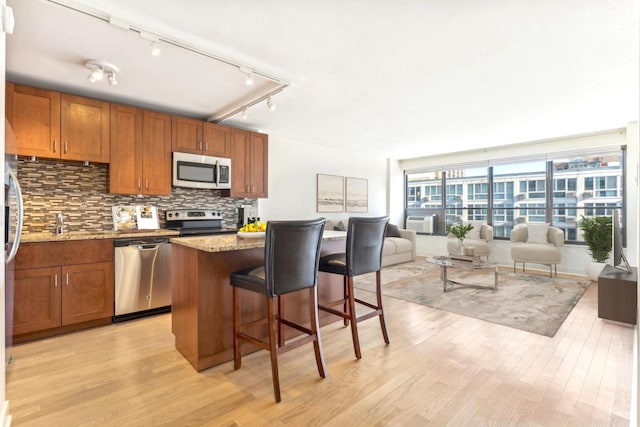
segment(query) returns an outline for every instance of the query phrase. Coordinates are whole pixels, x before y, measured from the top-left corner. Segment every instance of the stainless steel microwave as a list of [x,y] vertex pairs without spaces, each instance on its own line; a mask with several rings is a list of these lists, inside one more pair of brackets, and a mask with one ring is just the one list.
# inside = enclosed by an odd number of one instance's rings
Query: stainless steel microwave
[[185,153],[177,152],[173,152],[173,157],[172,172],[173,178],[172,182],[174,186],[181,187],[209,189],[231,189],[231,159],[225,158]]

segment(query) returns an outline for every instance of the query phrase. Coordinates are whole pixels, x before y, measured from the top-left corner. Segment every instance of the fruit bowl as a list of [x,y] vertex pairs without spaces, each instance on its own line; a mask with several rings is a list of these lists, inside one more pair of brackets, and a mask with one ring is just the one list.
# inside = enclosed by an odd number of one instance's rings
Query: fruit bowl
[[264,232],[244,232],[238,231],[237,233],[238,237],[243,238],[249,239],[264,238],[266,233]]

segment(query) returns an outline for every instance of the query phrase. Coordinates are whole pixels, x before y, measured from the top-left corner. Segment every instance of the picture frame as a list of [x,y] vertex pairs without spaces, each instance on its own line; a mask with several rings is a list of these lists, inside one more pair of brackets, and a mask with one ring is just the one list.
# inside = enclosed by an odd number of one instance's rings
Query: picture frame
[[344,208],[344,177],[324,174],[317,174],[317,212],[343,212]]
[[157,209],[155,206],[138,205],[136,208],[136,212],[138,228],[139,230],[152,229],[159,229],[159,222],[158,218]]
[[114,231],[118,231],[137,230],[138,228],[137,218],[136,211],[136,207],[132,205],[123,205],[121,206],[112,206],[112,212]]
[[368,180],[360,178],[346,177],[346,191],[345,206],[346,212],[368,212]]

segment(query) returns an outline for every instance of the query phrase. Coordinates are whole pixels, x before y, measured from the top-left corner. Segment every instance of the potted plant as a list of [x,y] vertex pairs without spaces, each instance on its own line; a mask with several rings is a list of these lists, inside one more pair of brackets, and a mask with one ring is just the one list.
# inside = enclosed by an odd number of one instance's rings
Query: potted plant
[[588,217],[582,215],[579,223],[579,227],[583,233],[583,238],[589,248],[589,252],[592,258],[592,262],[585,267],[587,275],[591,280],[597,280],[599,275],[608,259],[612,249],[612,217],[608,216]]
[[462,225],[464,224],[448,224],[446,229],[448,234],[449,233],[456,237],[458,240],[457,250],[458,254],[464,254],[463,240],[468,232],[474,228],[472,224]]

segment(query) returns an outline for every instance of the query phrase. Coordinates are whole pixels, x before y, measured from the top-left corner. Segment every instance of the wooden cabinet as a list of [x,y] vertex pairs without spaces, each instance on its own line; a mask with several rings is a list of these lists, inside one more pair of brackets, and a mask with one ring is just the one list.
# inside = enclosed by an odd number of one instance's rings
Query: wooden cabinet
[[13,129],[17,139],[17,155],[53,158],[60,158],[60,152],[61,97],[60,93],[47,90],[20,85],[8,82],[6,86],[6,116]]
[[121,105],[111,104],[111,157],[109,179],[110,187],[110,193],[125,194],[171,195],[171,115],[164,114]]
[[636,325],[637,321],[637,268],[632,266],[632,272],[621,270],[607,264],[598,277],[598,317],[604,319]]
[[25,338],[47,336],[100,324],[110,323],[113,315],[114,296],[113,271],[113,240],[84,240],[76,241],[33,243],[25,243],[21,245],[15,260],[15,272],[13,308],[13,336]]
[[101,101],[7,82],[6,93],[6,115],[17,137],[17,151],[19,155],[105,163],[109,163],[109,103]]
[[268,135],[239,129],[231,129],[231,138],[232,180],[230,193],[231,197],[268,198]]
[[172,116],[172,151],[223,157],[231,157],[231,149],[230,128],[220,125],[178,116]]
[[61,139],[62,143],[60,158],[69,160],[90,161],[102,163],[109,163],[109,103],[93,99],[70,95],[62,93],[61,100]]

